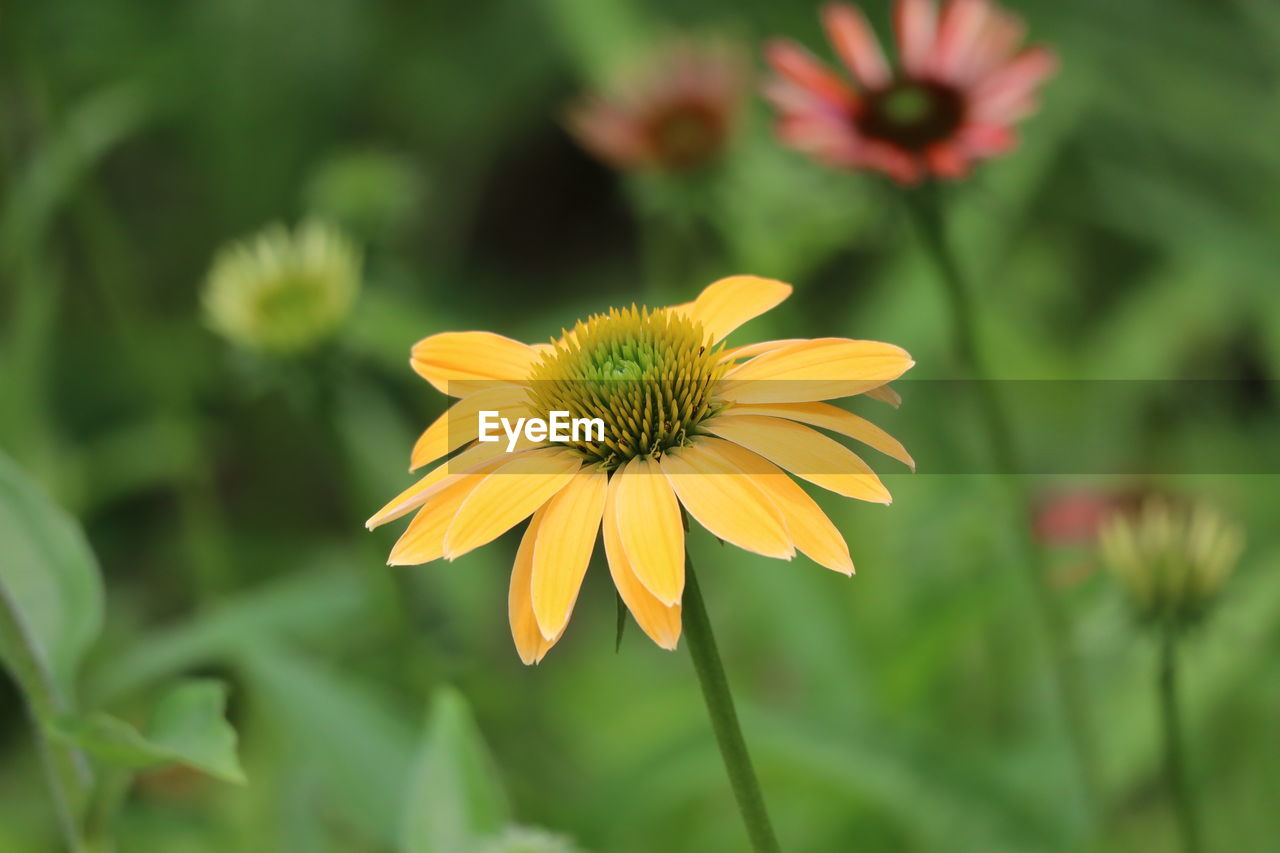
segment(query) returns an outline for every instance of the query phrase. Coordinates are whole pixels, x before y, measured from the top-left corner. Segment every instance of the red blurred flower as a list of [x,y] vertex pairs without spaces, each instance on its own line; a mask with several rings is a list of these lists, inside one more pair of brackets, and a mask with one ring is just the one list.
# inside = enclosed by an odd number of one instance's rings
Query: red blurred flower
[[746,88],[745,64],[737,50],[725,43],[700,43],[682,39],[657,52],[609,92],[588,94],[570,108],[567,125],[585,149],[619,170],[650,169],[679,172],[707,165],[726,149]]
[[821,14],[829,40],[858,85],[833,72],[805,49],[790,41],[772,41],[767,47],[767,59],[777,74],[765,91],[780,113],[776,131],[783,142],[835,167],[877,170],[908,186],[930,176],[955,179],[966,175],[973,163],[1008,152],[1017,140],[1012,126],[1035,109],[1037,88],[1057,67],[1056,55],[1042,46],[1023,47],[1025,29],[1020,19],[984,0],[947,0],[939,15],[935,0],[898,0],[893,14],[899,66],[891,68],[863,13],[853,5],[829,4]]
[[1032,518],[1033,534],[1040,543],[1052,546],[1093,545],[1102,526],[1118,514],[1133,513],[1155,495],[1167,500],[1165,493],[1148,486],[1136,484],[1128,487],[1112,490],[1079,488],[1046,492],[1036,499]]

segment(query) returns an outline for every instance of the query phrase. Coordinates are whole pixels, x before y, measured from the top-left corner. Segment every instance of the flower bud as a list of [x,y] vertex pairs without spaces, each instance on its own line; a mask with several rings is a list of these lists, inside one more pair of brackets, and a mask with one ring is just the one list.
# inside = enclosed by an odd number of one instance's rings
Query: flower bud
[[305,223],[292,232],[276,224],[255,236],[223,248],[215,257],[202,299],[210,326],[236,345],[282,356],[302,353],[330,338],[349,314],[360,285],[361,256],[358,248],[338,230],[318,222]]
[[1180,628],[1189,626],[1204,618],[1236,563],[1243,547],[1243,533],[1239,527],[1224,520],[1216,511],[1205,505],[1177,506],[1165,500],[1151,500],[1136,514],[1115,516],[1103,529],[1100,540],[1103,558],[1122,584],[1140,620]]

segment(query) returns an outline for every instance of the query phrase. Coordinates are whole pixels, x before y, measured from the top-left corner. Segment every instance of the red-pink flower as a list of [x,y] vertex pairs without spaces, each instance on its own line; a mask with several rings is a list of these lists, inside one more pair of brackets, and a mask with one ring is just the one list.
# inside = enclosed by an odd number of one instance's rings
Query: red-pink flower
[[1094,543],[1101,528],[1116,515],[1134,513],[1154,497],[1174,504],[1171,496],[1144,484],[1136,484],[1123,488],[1107,490],[1093,488],[1078,488],[1052,491],[1041,494],[1034,503],[1032,518],[1033,535],[1041,543],[1052,546],[1088,545]]
[[725,151],[746,92],[745,64],[737,51],[728,44],[680,40],[655,53],[609,92],[588,94],[570,108],[567,125],[585,149],[619,170],[656,169],[672,172],[685,171],[708,164]]
[[767,47],[767,59],[777,74],[765,91],[780,113],[776,131],[782,141],[824,163],[841,168],[877,170],[908,186],[930,176],[953,179],[965,176],[975,162],[1006,153],[1016,144],[1014,125],[1035,109],[1038,86],[1056,69],[1056,55],[1042,46],[1024,47],[1025,28],[1020,19],[985,0],[947,0],[940,13],[934,0],[897,0],[894,16],[898,64],[890,65],[863,13],[855,6],[833,3],[823,8],[822,17],[829,41],[857,84],[851,84],[793,41],[772,41]]

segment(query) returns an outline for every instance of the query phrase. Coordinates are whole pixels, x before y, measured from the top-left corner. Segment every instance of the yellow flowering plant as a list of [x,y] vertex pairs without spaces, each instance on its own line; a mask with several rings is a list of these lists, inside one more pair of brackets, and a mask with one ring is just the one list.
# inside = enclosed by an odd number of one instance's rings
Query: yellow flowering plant
[[[914,365],[907,352],[893,344],[844,338],[790,339],[727,347],[724,341],[738,326],[778,305],[792,293],[789,284],[752,276],[734,276],[714,282],[690,303],[654,309],[631,306],[592,316],[547,343],[532,345],[487,332],[449,332],[428,336],[413,347],[411,366],[435,388],[460,399],[422,434],[412,451],[412,466],[437,465],[368,520],[370,529],[413,513],[414,518],[391,550],[390,563],[400,565],[456,558],[497,538],[530,515],[512,568],[508,605],[511,632],[522,661],[535,664],[560,640],[568,623],[598,538],[602,535],[608,566],[620,597],[644,632],[662,648],[675,649],[683,627],[747,831],[757,852],[778,850],[742,736],[685,544],[687,514],[717,537],[751,552],[788,560],[800,551],[820,565],[849,576],[855,568],[841,533],[792,475],[844,496],[887,505],[891,495],[871,468],[854,452],[819,429],[849,437],[912,466],[911,458],[899,442],[871,422],[826,401],[863,394],[895,403],[897,395],[887,386]],[[598,425],[597,432],[555,434],[556,417]],[[518,424],[505,443],[486,429],[494,419]]]

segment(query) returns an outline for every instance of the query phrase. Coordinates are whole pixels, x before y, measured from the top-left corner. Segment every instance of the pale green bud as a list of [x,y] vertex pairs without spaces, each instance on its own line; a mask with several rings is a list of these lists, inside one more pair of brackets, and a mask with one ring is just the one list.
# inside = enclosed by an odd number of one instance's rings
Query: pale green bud
[[1243,548],[1243,533],[1239,527],[1225,521],[1216,511],[1202,504],[1182,508],[1163,500],[1152,500],[1136,514],[1115,516],[1102,530],[1100,541],[1103,558],[1122,584],[1138,617],[1144,621],[1185,627],[1201,620],[1211,607],[1236,563]]
[[359,249],[338,230],[318,222],[306,222],[293,232],[275,224],[257,235],[225,247],[216,256],[204,290],[204,307],[210,326],[237,345],[278,355],[299,354],[329,339],[348,316],[360,286],[361,255]]

